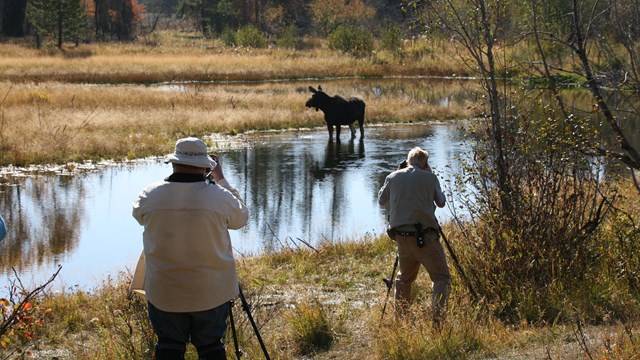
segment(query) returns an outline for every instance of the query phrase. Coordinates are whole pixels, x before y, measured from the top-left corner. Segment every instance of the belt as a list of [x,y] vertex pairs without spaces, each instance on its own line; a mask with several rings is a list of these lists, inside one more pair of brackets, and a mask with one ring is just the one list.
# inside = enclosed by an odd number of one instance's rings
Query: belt
[[[417,232],[415,231],[406,231],[396,230],[396,235],[398,235],[406,237],[413,237],[417,236]],[[432,232],[437,232],[438,230],[431,228],[427,228],[423,230],[422,234],[424,234],[431,231]]]
[[417,235],[417,232],[413,231],[402,231],[396,230],[396,235],[407,237],[413,237]]

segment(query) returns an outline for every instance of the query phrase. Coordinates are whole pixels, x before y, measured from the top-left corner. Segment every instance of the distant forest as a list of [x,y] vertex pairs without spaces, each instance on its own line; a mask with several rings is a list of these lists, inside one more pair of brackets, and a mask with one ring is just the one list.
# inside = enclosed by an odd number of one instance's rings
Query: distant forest
[[366,28],[373,32],[382,29],[381,24],[403,24],[403,1],[385,0],[0,0],[0,26],[2,39],[10,38],[33,37],[39,45],[45,38],[56,40],[60,46],[63,42],[80,43],[115,40],[121,41],[132,40],[141,34],[164,28],[190,29],[211,37],[219,36],[225,29],[236,29],[248,25],[254,26],[269,36],[278,36],[284,32],[295,30],[296,35],[311,35],[326,36],[338,26],[345,23]]

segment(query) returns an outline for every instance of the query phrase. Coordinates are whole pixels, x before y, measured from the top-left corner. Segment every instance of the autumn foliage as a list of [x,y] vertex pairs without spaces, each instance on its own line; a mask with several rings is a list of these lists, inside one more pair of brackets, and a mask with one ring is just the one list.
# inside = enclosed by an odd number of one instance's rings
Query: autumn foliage
[[35,337],[38,328],[42,327],[46,320],[47,314],[51,312],[51,308],[41,306],[39,301],[46,288],[57,276],[61,268],[57,270],[48,281],[32,290],[26,290],[16,274],[16,279],[12,281],[8,287],[8,296],[0,299],[0,353],[8,355],[16,353],[25,353]]

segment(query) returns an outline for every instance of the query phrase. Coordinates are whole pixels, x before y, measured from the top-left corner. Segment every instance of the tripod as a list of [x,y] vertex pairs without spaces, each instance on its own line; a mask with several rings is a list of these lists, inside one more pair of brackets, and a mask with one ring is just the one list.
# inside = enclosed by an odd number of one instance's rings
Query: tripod
[[[258,328],[256,324],[250,311],[250,307],[245,298],[242,289],[239,285],[239,296],[242,305],[242,309],[246,312],[247,316],[257,338],[262,350],[266,360],[270,360],[270,357],[261,336]],[[229,315],[234,345],[235,350],[237,359],[240,359],[242,355],[242,352],[239,348],[238,340],[233,316],[233,302],[229,302]]]
[[385,284],[387,287],[387,292],[382,312],[381,316],[381,320],[383,319],[385,312],[390,293],[392,288],[396,271],[398,265],[399,259],[398,255],[396,255],[391,276],[389,279],[384,278],[382,279]]
[[447,249],[451,257],[456,268],[464,283],[467,287],[474,300],[478,301],[478,297],[470,281],[467,277],[458,259],[444,233],[441,227],[438,225],[439,232],[443,239]]

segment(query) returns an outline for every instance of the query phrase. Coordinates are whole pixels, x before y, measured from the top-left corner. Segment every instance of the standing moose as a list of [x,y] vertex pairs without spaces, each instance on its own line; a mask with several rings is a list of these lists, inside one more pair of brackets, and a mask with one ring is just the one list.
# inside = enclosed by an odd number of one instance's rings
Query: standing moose
[[356,137],[354,123],[357,119],[359,123],[360,133],[360,138],[364,139],[365,101],[354,97],[346,99],[339,96],[330,96],[325,93],[319,85],[317,90],[309,85],[309,90],[313,93],[312,97],[304,104],[308,108],[315,107],[316,111],[321,110],[323,111],[330,139],[333,137],[333,126],[336,126],[336,139],[339,141],[341,125],[348,125],[351,131],[351,140]]

